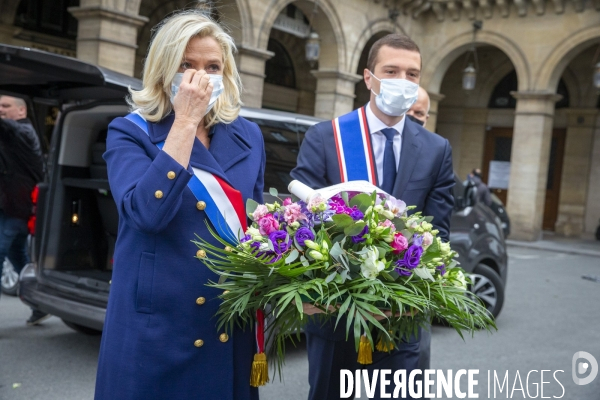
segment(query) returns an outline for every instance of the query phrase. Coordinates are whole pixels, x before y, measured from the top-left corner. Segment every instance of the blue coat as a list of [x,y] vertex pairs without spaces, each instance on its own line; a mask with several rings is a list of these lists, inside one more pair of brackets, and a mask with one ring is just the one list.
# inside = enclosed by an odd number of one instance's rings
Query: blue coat
[[[119,211],[119,227],[114,259],[113,276],[100,352],[96,388],[96,399],[197,399],[233,400],[258,399],[258,391],[249,385],[251,366],[256,347],[253,333],[250,329],[235,331],[228,337],[216,328],[219,291],[204,285],[218,278],[195,256],[197,248],[191,241],[197,234],[216,245],[205,224],[207,214],[196,207],[197,200],[186,185],[192,176],[191,166],[187,170],[155,145],[165,140],[174,120],[173,113],[157,123],[149,123],[149,136],[127,119],[117,118],[109,126],[105,158],[107,162],[110,187]],[[244,200],[250,198],[262,203],[265,156],[263,137],[257,125],[240,117],[230,124],[218,124],[211,131],[211,143],[209,151],[196,139],[192,151],[190,165],[220,176],[241,192]]]

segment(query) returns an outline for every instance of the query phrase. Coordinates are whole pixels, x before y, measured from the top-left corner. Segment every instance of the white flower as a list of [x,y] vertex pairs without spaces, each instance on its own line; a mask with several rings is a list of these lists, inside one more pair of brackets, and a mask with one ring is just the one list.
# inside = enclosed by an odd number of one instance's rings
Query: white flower
[[377,277],[380,272],[385,268],[385,264],[379,258],[379,253],[377,248],[369,246],[364,249],[361,253],[360,258],[362,260],[361,267],[361,273],[366,279],[373,280]]
[[393,214],[397,217],[401,217],[405,212],[406,210],[406,204],[403,200],[399,200],[390,195],[385,204],[386,208]]
[[467,288],[467,284],[466,279],[462,271],[458,270],[460,271],[457,271],[454,277],[455,281],[454,280],[454,285],[457,287],[465,289]]
[[422,236],[423,240],[422,244],[423,248],[427,248],[428,247],[432,244],[433,240],[434,239],[432,234],[429,232],[424,232]]
[[244,234],[249,235],[252,237],[257,236],[261,236],[261,235],[258,229],[253,227],[249,227]]

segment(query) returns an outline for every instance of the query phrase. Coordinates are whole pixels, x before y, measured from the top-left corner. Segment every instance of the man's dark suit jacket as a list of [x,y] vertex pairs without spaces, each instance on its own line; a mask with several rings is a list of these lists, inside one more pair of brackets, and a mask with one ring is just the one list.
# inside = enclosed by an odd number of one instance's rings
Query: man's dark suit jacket
[[[416,205],[415,211],[422,211],[424,216],[434,216],[432,223],[439,231],[439,235],[443,240],[448,241],[450,218],[454,203],[452,191],[455,182],[453,172],[451,150],[448,140],[407,119],[403,130],[400,160],[396,181],[391,194],[398,199],[402,200],[408,205]],[[331,121],[325,121],[315,125],[307,131],[298,156],[297,166],[291,173],[292,177],[315,189],[340,183],[340,171]]]

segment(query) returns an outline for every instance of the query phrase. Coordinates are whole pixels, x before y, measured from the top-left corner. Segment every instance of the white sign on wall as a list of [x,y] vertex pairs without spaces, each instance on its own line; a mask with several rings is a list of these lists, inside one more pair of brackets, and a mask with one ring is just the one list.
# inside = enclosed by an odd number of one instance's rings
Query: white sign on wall
[[508,189],[510,173],[510,161],[490,161],[489,168],[488,188],[504,189]]

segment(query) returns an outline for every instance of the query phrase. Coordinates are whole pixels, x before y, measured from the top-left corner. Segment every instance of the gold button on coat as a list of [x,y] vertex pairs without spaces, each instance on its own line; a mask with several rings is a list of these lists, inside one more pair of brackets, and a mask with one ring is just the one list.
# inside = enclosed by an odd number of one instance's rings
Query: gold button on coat
[[201,305],[203,305],[205,302],[205,298],[203,297],[198,297],[196,300],[196,304]]
[[226,333],[222,333],[221,335],[220,333],[219,340],[224,343],[228,341],[229,337]]
[[199,258],[204,258],[206,257],[206,253],[205,251],[200,249],[200,250],[197,251],[196,256]]
[[161,190],[157,190],[155,193],[155,197],[158,199],[161,199],[163,196],[163,192]]
[[168,179],[172,179],[171,180],[175,178],[176,176],[175,172],[173,171],[169,171],[167,174]]
[[202,347],[204,343],[204,341],[200,339],[194,341],[194,346],[197,347]]
[[206,206],[206,203],[203,201],[198,201],[196,205],[197,209],[201,211],[205,210]]

